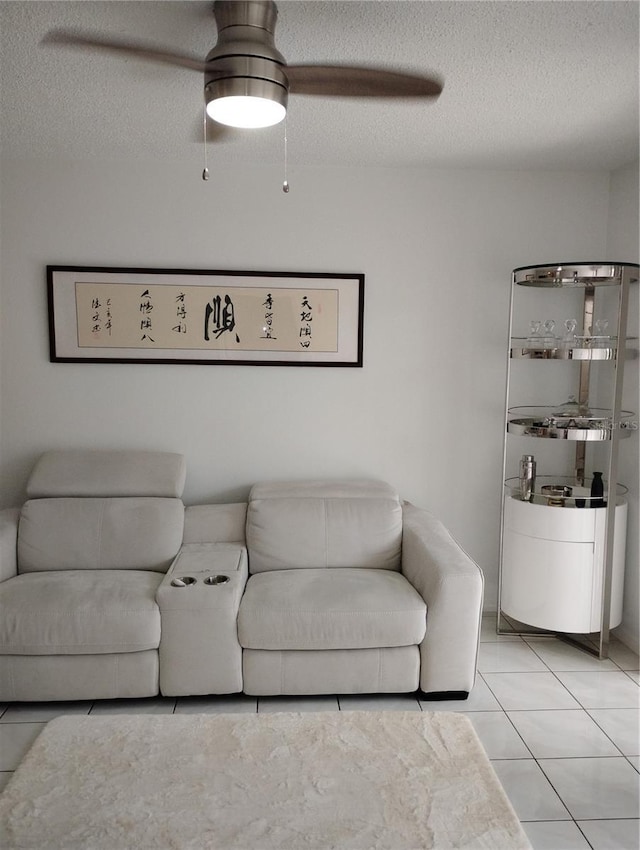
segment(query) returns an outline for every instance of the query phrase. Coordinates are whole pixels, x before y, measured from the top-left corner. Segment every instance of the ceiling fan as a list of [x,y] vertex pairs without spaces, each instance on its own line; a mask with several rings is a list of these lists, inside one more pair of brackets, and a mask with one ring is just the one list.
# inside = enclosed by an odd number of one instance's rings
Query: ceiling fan
[[235,127],[264,127],[276,124],[285,118],[289,93],[328,97],[374,98],[411,98],[436,99],[441,92],[444,84],[435,77],[368,67],[315,64],[289,65],[275,46],[274,34],[278,11],[272,0],[217,0],[213,5],[213,12],[218,31],[217,43],[204,59],[156,48],[143,43],[64,30],[53,30],[44,37],[43,43],[103,51],[150,61],[170,64],[204,73],[204,90],[207,115],[220,124]]

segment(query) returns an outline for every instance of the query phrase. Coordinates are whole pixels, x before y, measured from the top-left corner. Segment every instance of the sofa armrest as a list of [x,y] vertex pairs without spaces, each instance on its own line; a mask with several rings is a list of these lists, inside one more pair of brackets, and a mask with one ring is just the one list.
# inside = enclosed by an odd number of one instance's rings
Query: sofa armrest
[[17,575],[18,571],[17,566],[17,545],[18,527],[20,512],[19,508],[0,509],[0,581],[4,581]]
[[247,508],[247,503],[232,503],[230,504],[210,504],[189,506],[185,508],[184,543],[244,543]]
[[426,635],[420,647],[421,659],[420,686],[422,691],[430,694],[453,691],[470,692],[475,680],[483,598],[484,575],[478,566],[455,541],[441,522],[431,514],[405,502],[403,506],[403,529],[402,572],[423,598],[427,606]]

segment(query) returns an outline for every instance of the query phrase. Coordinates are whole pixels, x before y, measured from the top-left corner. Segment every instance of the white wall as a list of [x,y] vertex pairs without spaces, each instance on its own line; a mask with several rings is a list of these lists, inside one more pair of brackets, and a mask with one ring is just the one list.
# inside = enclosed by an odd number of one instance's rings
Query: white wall
[[[300,169],[290,174],[291,193],[282,194],[280,169],[259,168],[229,171],[203,184],[198,171],[175,163],[126,164],[4,161],[2,169],[2,339],[4,368],[1,443],[2,504],[19,504],[29,469],[40,452],[50,447],[144,447],[185,452],[188,464],[187,503],[245,498],[251,483],[260,479],[335,475],[380,477],[394,483],[404,497],[437,513],[487,573],[486,607],[495,611],[501,483],[503,409],[510,271],[518,265],[603,255],[605,251],[609,180],[607,173],[553,173],[355,169]],[[354,272],[366,274],[364,360],[363,369],[49,363],[44,265],[48,263],[68,264]]]
[[[639,572],[640,556],[639,503],[638,484],[640,467],[639,434],[620,442],[620,478],[629,488],[629,519],[625,581],[625,601],[622,624],[615,632],[622,640],[638,652],[640,648],[640,586]],[[607,257],[616,261],[640,262],[639,195],[639,168],[637,164],[611,173],[607,245]],[[639,359],[626,361],[623,399],[622,408],[636,412],[636,423],[640,414],[640,384]],[[631,288],[628,332],[630,336],[639,336],[640,317],[639,296],[640,285],[635,285]]]

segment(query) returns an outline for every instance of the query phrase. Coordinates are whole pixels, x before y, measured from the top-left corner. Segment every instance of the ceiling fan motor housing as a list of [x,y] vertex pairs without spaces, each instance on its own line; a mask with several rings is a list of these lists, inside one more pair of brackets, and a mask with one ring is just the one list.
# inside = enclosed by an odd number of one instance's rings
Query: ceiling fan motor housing
[[289,84],[285,71],[286,63],[284,58],[274,45],[274,32],[278,13],[275,2],[260,0],[218,0],[214,4],[214,14],[218,30],[217,44],[206,57],[205,84],[205,95],[207,103],[227,96],[250,96],[268,99],[287,107]]

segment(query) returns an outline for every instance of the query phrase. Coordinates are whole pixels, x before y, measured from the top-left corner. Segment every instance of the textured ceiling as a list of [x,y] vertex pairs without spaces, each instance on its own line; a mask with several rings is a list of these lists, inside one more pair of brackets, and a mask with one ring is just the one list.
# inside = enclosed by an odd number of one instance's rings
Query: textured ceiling
[[[406,70],[435,72],[445,79],[444,92],[436,103],[352,101],[291,96],[287,122],[289,160],[292,165],[314,164],[452,167],[613,169],[638,158],[638,1],[544,2],[537,0],[423,2],[281,0],[275,43],[290,63],[372,64]],[[202,160],[202,78],[198,73],[139,61],[39,45],[42,36],[53,27],[75,28],[137,39],[203,57],[215,42],[216,30],[209,2],[81,2],[0,2],[0,127],[3,155],[62,158]],[[284,125],[264,130],[234,131],[208,146],[210,164],[282,162]]]

